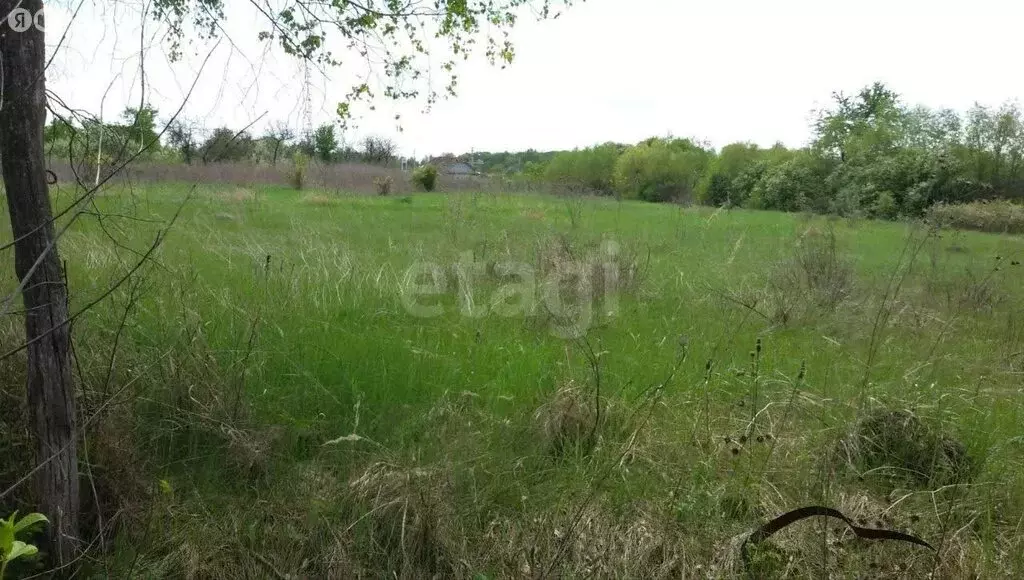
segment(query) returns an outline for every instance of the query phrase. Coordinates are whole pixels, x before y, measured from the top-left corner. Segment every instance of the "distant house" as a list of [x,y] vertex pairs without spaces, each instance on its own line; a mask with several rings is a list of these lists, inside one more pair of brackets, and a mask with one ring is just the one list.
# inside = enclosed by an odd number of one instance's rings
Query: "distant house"
[[479,172],[475,170],[471,164],[467,162],[458,161],[452,162],[442,165],[442,170],[443,174],[460,176],[469,175],[477,175]]
[[428,162],[436,166],[441,174],[459,177],[460,176],[468,176],[481,175],[475,160],[468,155],[459,155],[446,154],[429,158]]

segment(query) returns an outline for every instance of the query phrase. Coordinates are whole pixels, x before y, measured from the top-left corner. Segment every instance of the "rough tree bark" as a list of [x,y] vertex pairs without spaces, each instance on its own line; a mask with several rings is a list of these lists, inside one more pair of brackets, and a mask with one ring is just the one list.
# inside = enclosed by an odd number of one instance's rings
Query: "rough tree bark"
[[17,32],[6,17],[18,6],[33,15],[42,10],[42,0],[0,0],[0,64],[2,68],[2,92],[0,106],[0,160],[14,240],[15,270],[19,280],[27,279],[22,294],[24,304],[27,347],[27,396],[37,443],[37,460],[44,464],[36,476],[41,511],[50,518],[47,547],[56,565],[67,564],[74,558],[78,539],[79,494],[75,397],[71,369],[67,293],[56,243],[46,173],[43,139],[45,119],[45,51],[43,31],[33,26]]

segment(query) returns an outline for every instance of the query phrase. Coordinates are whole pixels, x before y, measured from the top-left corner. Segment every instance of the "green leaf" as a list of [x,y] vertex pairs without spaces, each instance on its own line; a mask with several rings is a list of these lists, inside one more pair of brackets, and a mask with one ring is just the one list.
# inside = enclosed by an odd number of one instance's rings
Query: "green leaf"
[[12,561],[20,557],[35,555],[38,551],[36,546],[19,541],[14,541],[11,552],[6,557],[7,561]]
[[12,549],[14,541],[14,530],[12,525],[5,521],[0,524],[0,551],[5,555],[10,553]]
[[15,534],[26,529],[35,524],[41,522],[49,522],[46,516],[40,513],[32,513],[25,516],[14,525],[14,532]]

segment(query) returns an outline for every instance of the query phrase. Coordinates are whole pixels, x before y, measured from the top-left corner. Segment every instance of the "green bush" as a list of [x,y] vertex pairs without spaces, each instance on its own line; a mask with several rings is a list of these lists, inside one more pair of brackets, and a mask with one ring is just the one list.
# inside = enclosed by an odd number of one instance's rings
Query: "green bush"
[[828,178],[830,185],[844,199],[842,205],[855,205],[872,217],[887,219],[894,219],[901,216],[918,217],[924,214],[929,207],[937,203],[962,203],[988,197],[992,191],[990,187],[963,176],[964,168],[953,156],[918,148],[896,148],[884,156],[842,164]]
[[255,140],[245,131],[238,133],[227,127],[222,127],[215,130],[199,149],[199,156],[203,162],[243,161],[251,158],[255,148]]
[[293,166],[290,178],[293,187],[297,190],[303,189],[305,182],[305,176],[309,161],[309,157],[300,151],[297,151],[293,157]]
[[743,170],[732,181],[729,186],[729,196],[730,200],[733,205],[741,206],[746,205],[753,192],[755,187],[773,165],[767,161],[762,160],[754,163]]
[[535,161],[527,161],[523,166],[519,174],[524,179],[529,182],[541,182],[545,177],[547,165],[543,162]]
[[650,139],[629,149],[620,156],[615,164],[614,181],[616,192],[624,198],[658,202],[671,201],[690,201],[694,199],[695,188],[706,170],[711,157],[710,153],[686,140]]
[[560,152],[555,155],[548,164],[544,172],[544,180],[550,183],[566,187],[582,189],[604,195],[614,194],[614,174],[615,164],[621,152],[620,147],[612,142],[580,150]]
[[804,153],[778,165],[768,168],[754,185],[747,206],[757,209],[767,209],[783,211],[814,211],[823,213],[829,211],[833,196],[826,179],[830,172],[827,160],[810,153]]
[[714,206],[728,205],[733,206],[743,205],[750,196],[754,186],[763,176],[768,169],[781,164],[793,158],[796,152],[788,149],[782,144],[777,144],[768,149],[762,149],[753,143],[740,142],[727,145],[713,158],[705,175],[698,187],[698,199],[702,204]]
[[430,192],[435,190],[438,176],[438,170],[436,166],[428,164],[419,167],[414,170],[412,174],[412,182],[418,187],[426,191]]
[[876,197],[873,205],[870,209],[869,213],[872,217],[884,219],[896,219],[899,214],[899,208],[894,195],[888,191],[881,191]]
[[723,173],[715,173],[709,177],[708,183],[700,196],[701,203],[712,206],[721,206],[730,202],[731,194],[731,183],[727,176]]
[[732,185],[735,179],[748,168],[761,160],[764,155],[764,151],[760,150],[757,145],[748,143],[735,143],[724,146],[712,162],[706,177],[698,187],[698,199],[703,204],[713,206],[720,206],[727,203],[737,204],[732,191]]

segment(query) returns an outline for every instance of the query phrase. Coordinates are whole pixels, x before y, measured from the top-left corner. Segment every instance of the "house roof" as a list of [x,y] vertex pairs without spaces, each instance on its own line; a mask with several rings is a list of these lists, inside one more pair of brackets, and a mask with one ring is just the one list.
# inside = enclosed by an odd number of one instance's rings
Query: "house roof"
[[448,173],[468,173],[475,172],[475,169],[472,163],[463,161],[456,161],[452,162],[443,163],[444,170]]

